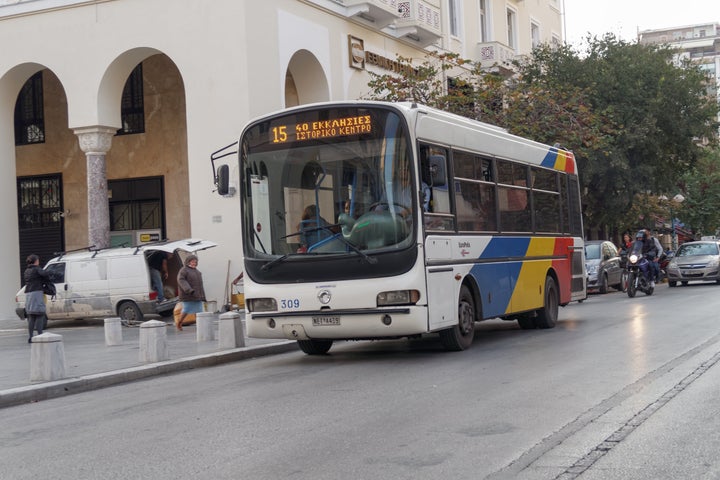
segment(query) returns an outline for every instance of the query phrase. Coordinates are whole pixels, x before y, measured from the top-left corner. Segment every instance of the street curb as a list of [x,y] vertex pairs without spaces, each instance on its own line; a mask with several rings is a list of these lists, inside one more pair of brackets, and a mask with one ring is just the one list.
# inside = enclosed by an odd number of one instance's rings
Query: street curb
[[103,388],[160,375],[197,368],[210,367],[239,360],[298,350],[297,341],[286,341],[270,344],[239,348],[160,362],[101,373],[47,382],[0,391],[0,408],[40,401]]

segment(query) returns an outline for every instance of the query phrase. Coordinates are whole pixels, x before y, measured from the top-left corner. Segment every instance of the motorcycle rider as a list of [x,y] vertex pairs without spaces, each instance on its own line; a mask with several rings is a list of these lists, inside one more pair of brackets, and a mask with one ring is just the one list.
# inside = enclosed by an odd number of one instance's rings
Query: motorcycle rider
[[660,279],[660,263],[661,259],[664,254],[664,250],[658,238],[652,234],[649,230],[646,230],[648,237],[652,240],[656,250],[656,253],[654,258],[650,260],[654,273],[654,281],[659,283]]
[[[637,232],[636,241],[642,242],[642,255],[649,260],[651,264],[658,255],[657,248],[654,241],[649,235],[647,229],[643,229]],[[650,281],[650,285],[653,289],[655,285],[655,280],[654,278],[656,274],[653,266],[653,277]]]

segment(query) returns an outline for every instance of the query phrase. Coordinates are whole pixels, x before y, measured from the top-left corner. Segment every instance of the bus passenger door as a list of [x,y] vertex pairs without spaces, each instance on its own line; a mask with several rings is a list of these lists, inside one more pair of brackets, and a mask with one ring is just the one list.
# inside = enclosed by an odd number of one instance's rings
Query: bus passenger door
[[454,273],[452,267],[428,267],[427,274],[428,308],[428,331],[435,331],[447,327],[451,327],[457,323],[456,316],[457,309],[456,294],[454,286],[459,282],[454,280]]

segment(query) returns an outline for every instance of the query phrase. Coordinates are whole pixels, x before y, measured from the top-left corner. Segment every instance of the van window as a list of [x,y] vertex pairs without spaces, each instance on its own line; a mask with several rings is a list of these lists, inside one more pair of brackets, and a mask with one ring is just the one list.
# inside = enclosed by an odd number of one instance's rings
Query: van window
[[94,260],[71,262],[67,266],[68,271],[68,275],[72,282],[77,282],[103,280],[107,280],[107,263],[105,259],[96,259]]
[[44,269],[49,272],[51,281],[54,283],[65,283],[65,262],[61,263],[54,263],[49,265]]

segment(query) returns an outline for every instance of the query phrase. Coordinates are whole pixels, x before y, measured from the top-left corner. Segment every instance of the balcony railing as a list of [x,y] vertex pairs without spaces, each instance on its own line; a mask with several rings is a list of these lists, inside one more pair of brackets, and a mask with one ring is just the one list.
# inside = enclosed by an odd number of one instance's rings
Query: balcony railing
[[416,42],[422,46],[427,46],[439,40],[442,34],[441,27],[441,12],[439,4],[439,0],[398,0],[398,9],[400,17],[395,23],[393,33],[398,37],[406,37]]
[[346,7],[346,16],[354,18],[370,24],[377,29],[381,29],[391,24],[400,18],[399,8],[398,4],[403,2],[400,0],[335,0]]
[[495,67],[504,70],[513,71],[512,61],[516,56],[514,50],[507,46],[499,42],[486,42],[477,44],[477,58],[482,68],[490,68]]

